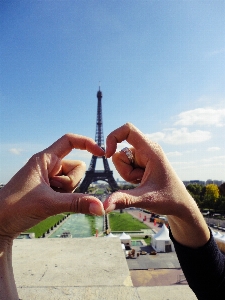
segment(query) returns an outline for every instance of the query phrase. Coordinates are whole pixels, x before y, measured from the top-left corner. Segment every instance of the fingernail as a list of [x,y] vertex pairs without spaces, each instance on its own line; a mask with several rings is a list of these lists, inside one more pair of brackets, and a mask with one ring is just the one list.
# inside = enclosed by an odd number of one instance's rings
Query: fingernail
[[104,210],[102,206],[102,205],[95,203],[91,203],[89,206],[89,212],[93,215],[102,216],[104,214]]

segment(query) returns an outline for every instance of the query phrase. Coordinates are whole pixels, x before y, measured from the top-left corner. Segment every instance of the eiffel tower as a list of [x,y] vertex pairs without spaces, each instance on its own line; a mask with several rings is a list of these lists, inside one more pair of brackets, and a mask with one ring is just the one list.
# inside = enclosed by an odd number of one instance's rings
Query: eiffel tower
[[[92,154],[92,158],[89,166],[88,171],[86,171],[85,177],[79,187],[79,192],[83,193],[87,192],[89,185],[93,182],[100,180],[106,181],[110,186],[113,192],[114,191],[115,191],[119,189],[119,188],[113,176],[113,171],[111,171],[106,156],[98,157]],[[105,150],[104,141],[103,131],[102,112],[102,107],[101,100],[103,96],[99,86],[99,90],[97,93],[98,104],[97,107],[97,120],[96,125],[95,142],[104,150]],[[96,170],[96,165],[97,159],[102,159],[103,161],[104,170]]]

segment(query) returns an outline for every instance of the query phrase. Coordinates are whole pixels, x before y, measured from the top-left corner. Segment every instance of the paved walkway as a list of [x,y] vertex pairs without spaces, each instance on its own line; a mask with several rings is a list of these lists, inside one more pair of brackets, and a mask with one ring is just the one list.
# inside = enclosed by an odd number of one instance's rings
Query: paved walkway
[[[127,263],[130,271],[132,282],[135,287],[152,286],[158,286],[183,285],[187,284],[178,260],[177,256],[175,252],[165,253],[157,253],[157,255],[149,255],[152,249],[150,245],[147,246],[133,247],[136,251],[144,250],[149,254],[145,255],[141,255],[135,259],[127,259]],[[161,228],[159,228],[157,223],[156,227],[153,222],[150,221],[151,214],[146,213],[137,209],[127,209],[126,212],[130,214],[134,217],[141,221],[145,224],[155,232],[157,233]],[[146,221],[142,220],[146,217]]]
[[160,269],[156,270],[130,270],[131,277],[133,284],[133,286],[137,287],[144,286],[168,286],[177,284],[182,285],[187,283],[184,277],[183,273],[181,269]]
[[141,255],[138,257],[132,258],[128,258],[126,259],[128,266],[130,270],[139,270],[160,269],[175,269],[180,268],[180,265],[177,256],[175,252],[163,253],[157,253],[157,255],[149,255],[149,254],[151,250],[151,246],[142,246],[140,247],[131,247],[137,251],[138,253],[140,250],[148,252],[147,253],[146,255]]

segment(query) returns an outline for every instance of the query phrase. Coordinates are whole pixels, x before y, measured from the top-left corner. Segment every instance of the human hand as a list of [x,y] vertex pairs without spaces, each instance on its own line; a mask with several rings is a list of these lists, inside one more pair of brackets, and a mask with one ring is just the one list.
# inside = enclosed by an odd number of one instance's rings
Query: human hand
[[9,182],[4,188],[0,190],[0,237],[9,239],[14,238],[21,232],[35,225],[42,220],[50,216],[63,212],[75,212],[80,213],[102,215],[104,212],[103,206],[100,200],[92,196],[79,193],[71,193],[79,183],[85,171],[85,164],[81,161],[62,160],[73,148],[75,148],[88,151],[97,156],[104,156],[104,151],[91,139],[83,136],[72,134],[66,134],[49,147],[41,152],[34,155],[27,163]]
[[[126,181],[133,183],[141,183],[138,187],[132,190],[126,191],[119,191],[109,196],[109,198],[104,202],[104,206],[106,213],[116,209],[121,209],[127,207],[135,207],[144,208],[156,213],[161,214],[173,215],[181,217],[186,213],[185,207],[194,202],[193,200],[171,166],[160,146],[150,140],[132,124],[128,123],[113,131],[113,132],[108,135],[106,145],[106,157],[112,157],[113,162],[117,170]],[[115,153],[117,144],[121,142],[125,140],[133,147],[129,148],[132,152],[134,157],[134,162],[133,165],[123,151]]]
[[[122,177],[127,181],[133,183],[141,183],[134,189],[126,191],[119,191],[110,195],[104,203],[105,212],[107,213],[115,209],[122,209],[128,207],[134,207],[143,208],[159,214],[167,215],[172,232],[175,239],[182,244],[193,248],[202,246],[209,240],[210,234],[206,223],[194,200],[187,191],[185,187],[176,174],[166,157],[160,146],[150,140],[132,124],[128,123],[113,131],[108,135],[106,145],[106,157],[112,157],[115,166]],[[125,140],[132,145],[131,149],[134,159],[133,164],[123,151],[115,153],[117,144]]]

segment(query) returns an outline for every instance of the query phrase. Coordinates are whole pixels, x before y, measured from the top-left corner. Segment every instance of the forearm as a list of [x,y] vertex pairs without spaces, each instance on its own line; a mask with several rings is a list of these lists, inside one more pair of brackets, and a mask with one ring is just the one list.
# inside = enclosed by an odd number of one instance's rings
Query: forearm
[[195,293],[199,300],[213,300],[211,299],[224,300],[225,298],[225,257],[218,248],[212,234],[211,235],[209,240],[205,245],[201,247],[195,248],[186,247],[177,242],[170,231],[170,236],[174,244],[175,248],[181,267],[189,285]]
[[0,289],[0,299],[14,300],[18,300],[19,299],[15,283],[12,265],[12,243],[13,243],[11,239],[9,240],[1,239],[1,236],[0,238]]
[[193,248],[197,248],[202,246],[206,244],[210,237],[210,233],[207,225],[200,211],[197,206],[197,205],[193,199],[188,199],[187,204],[183,209],[181,207],[180,216],[176,216],[170,215],[168,217],[170,228],[174,237],[176,241],[185,246]]
[[177,216],[168,216],[171,231],[170,236],[174,244],[177,255],[182,269],[189,285],[195,293],[199,300],[224,299],[225,293],[225,266],[224,268],[225,258],[219,250],[200,211],[197,206],[196,202],[188,195],[185,199],[184,206],[179,208]]

